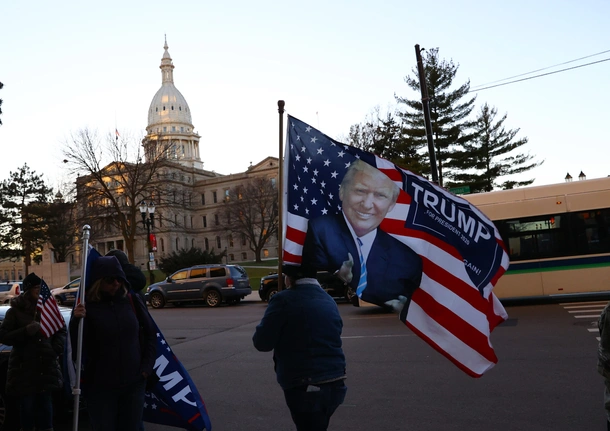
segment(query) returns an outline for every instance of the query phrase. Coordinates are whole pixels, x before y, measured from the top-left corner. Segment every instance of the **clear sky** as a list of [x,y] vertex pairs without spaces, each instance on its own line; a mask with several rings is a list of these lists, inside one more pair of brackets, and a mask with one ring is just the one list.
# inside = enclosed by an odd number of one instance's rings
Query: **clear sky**
[[[174,82],[190,106],[195,130],[201,135],[200,150],[205,169],[225,174],[245,171],[249,164],[278,153],[278,98],[286,101],[286,111],[335,138],[347,136],[350,125],[363,121],[376,105],[385,110],[395,107],[394,95],[419,98],[403,81],[416,65],[414,45],[440,48],[440,57],[460,64],[456,84],[470,80],[472,87],[600,52],[610,50],[610,3],[606,0],[518,0],[507,2],[441,0],[432,2],[396,0],[311,0],[307,2],[251,1],[90,1],[4,2],[1,11],[0,81],[4,83],[0,133],[2,180],[26,162],[55,186],[65,174],[60,148],[70,134],[85,127],[112,134],[116,126],[122,135],[144,136],[150,102],[161,85],[160,65],[165,33],[174,65]],[[561,182],[568,171],[575,179],[582,170],[590,179],[609,175],[610,137],[607,131],[610,93],[610,61],[477,93],[477,111],[485,101],[508,115],[506,126],[520,129],[519,137],[528,137],[527,151],[546,162],[527,176],[536,178],[535,185]],[[543,72],[610,58],[610,52]]]

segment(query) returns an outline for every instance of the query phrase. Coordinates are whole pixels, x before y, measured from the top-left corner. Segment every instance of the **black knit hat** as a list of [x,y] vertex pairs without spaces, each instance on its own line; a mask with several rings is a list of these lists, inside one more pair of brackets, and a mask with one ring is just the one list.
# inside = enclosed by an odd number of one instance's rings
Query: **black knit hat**
[[308,278],[315,278],[318,272],[313,268],[309,266],[305,266],[301,265],[302,266],[292,265],[282,265],[282,273],[286,275],[295,279]]
[[22,284],[22,289],[24,292],[33,287],[38,286],[41,284],[41,278],[36,275],[36,274],[32,272],[23,279]]
[[123,268],[124,264],[125,265],[129,264],[129,260],[126,254],[122,251],[118,249],[114,249],[107,252],[105,256],[115,256]]
[[126,278],[125,274],[119,262],[115,256],[104,256],[96,259],[92,264],[90,281],[91,285],[103,277],[115,277],[120,279],[129,290],[130,285]]

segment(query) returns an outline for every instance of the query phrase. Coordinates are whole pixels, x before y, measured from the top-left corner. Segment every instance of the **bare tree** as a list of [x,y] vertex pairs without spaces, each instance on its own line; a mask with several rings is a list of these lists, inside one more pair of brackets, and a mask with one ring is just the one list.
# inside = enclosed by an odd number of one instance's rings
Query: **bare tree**
[[272,236],[277,235],[278,225],[278,190],[270,178],[264,177],[257,177],[248,180],[244,184],[231,188],[225,202],[223,226],[229,232],[244,235],[249,242],[249,247],[255,254],[256,263],[261,261],[261,252]]
[[75,132],[65,144],[63,154],[71,173],[78,175],[76,188],[79,216],[79,221],[92,225],[92,239],[98,231],[106,235],[116,229],[124,239],[126,251],[132,263],[134,258],[134,240],[140,218],[139,203],[143,200],[156,200],[159,205],[158,197],[164,195],[160,190],[164,183],[156,178],[156,173],[166,160],[171,143],[166,143],[145,154],[139,140],[109,133],[103,141],[95,131],[86,128]]

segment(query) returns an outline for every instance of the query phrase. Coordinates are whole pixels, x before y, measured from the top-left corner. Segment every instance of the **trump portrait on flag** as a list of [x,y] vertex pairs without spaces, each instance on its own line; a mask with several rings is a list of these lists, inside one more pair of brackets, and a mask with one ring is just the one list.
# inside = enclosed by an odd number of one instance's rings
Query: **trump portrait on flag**
[[419,287],[422,274],[422,262],[420,257],[409,247],[383,231],[379,226],[388,213],[395,205],[400,190],[398,186],[379,170],[359,160],[351,163],[344,176],[339,189],[339,198],[341,202],[341,213],[330,215],[325,215],[310,219],[303,249],[303,260],[317,269],[334,273],[351,287],[362,300],[382,306],[396,300],[403,304],[411,297],[414,290]]

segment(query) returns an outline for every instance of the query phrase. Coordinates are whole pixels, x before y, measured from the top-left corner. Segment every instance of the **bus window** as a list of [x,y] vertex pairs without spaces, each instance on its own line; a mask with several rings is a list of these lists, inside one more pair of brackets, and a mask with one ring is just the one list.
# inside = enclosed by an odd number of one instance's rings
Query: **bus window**
[[561,256],[569,255],[566,236],[565,222],[566,216],[556,214],[513,220],[496,221],[496,224],[509,248],[509,254],[511,261],[527,260]]
[[574,234],[576,245],[576,250],[578,254],[588,254],[605,253],[610,252],[610,209],[586,211],[573,214],[572,223],[574,230]]

